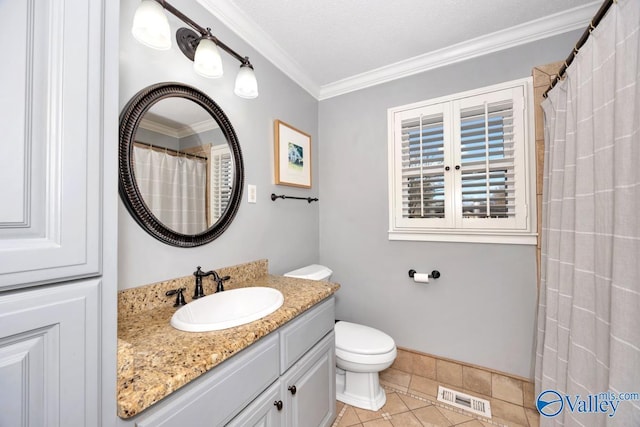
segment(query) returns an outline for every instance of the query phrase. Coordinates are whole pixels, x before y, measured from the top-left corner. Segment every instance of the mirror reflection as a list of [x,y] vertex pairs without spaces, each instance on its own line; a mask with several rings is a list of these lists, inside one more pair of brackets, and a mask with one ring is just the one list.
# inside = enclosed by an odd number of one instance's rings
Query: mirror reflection
[[190,100],[178,97],[169,97],[156,102],[141,119],[135,133],[132,156],[135,179],[142,198],[153,215],[168,228],[178,233],[191,235],[203,232],[216,223],[228,207],[232,189],[234,169],[232,153],[218,122],[201,106]]

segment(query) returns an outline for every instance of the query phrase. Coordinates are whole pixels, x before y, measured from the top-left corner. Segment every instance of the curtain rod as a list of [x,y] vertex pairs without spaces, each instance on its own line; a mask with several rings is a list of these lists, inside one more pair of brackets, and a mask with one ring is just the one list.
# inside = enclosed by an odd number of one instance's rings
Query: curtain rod
[[548,93],[565,75],[567,69],[577,55],[578,51],[582,47],[589,37],[591,33],[597,26],[606,14],[611,6],[619,0],[605,0],[605,1],[596,13],[591,21],[589,27],[584,32],[576,44],[573,50],[569,55],[560,69],[558,73],[551,83],[547,90],[543,93],[543,97],[546,98]]
[[208,160],[208,158],[200,155],[189,153],[181,151],[160,146],[155,146],[151,144],[139,141],[135,141],[134,144],[140,145],[159,152],[168,152],[174,154],[178,157],[181,155],[186,156],[192,157],[203,160]]

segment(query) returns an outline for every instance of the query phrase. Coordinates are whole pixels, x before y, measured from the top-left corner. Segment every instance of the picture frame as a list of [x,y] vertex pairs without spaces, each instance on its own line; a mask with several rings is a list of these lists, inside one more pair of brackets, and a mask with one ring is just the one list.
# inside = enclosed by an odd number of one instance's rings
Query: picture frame
[[275,184],[284,185],[302,188],[311,188],[312,184],[311,180],[312,172],[311,139],[310,135],[280,120],[275,120],[274,123]]

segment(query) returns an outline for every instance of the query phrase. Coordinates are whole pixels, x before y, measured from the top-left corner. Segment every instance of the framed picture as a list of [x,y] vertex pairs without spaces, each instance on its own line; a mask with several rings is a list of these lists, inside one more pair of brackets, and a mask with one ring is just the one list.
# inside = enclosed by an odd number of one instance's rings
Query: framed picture
[[292,186],[304,188],[311,188],[311,172],[312,168],[311,159],[311,136],[279,120],[275,120],[274,124],[275,132],[275,184]]

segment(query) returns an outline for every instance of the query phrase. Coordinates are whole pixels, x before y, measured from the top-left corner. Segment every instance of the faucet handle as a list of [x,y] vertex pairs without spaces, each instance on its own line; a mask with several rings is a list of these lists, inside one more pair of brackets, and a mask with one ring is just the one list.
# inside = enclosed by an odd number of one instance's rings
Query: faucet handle
[[223,282],[228,280],[232,277],[230,276],[225,276],[221,277],[216,274],[214,277],[214,279],[217,283],[217,288],[216,292],[220,292],[224,291],[224,289]]
[[186,288],[182,287],[177,289],[167,291],[164,295],[169,296],[176,295],[176,300],[173,306],[176,307],[182,306],[187,304],[184,298],[183,293],[183,292]]

